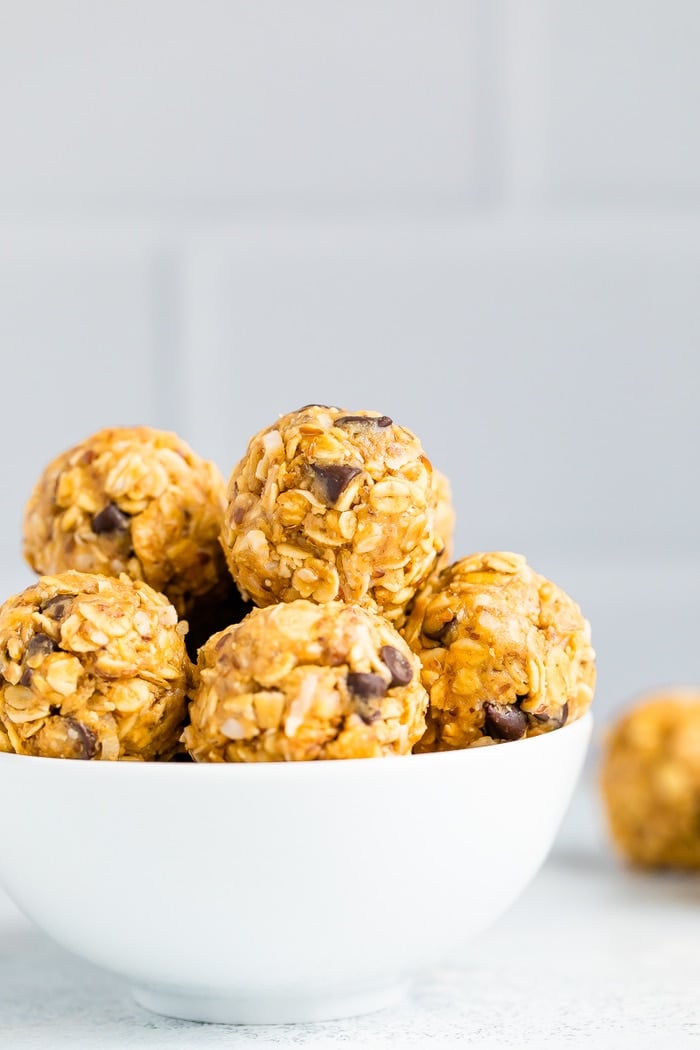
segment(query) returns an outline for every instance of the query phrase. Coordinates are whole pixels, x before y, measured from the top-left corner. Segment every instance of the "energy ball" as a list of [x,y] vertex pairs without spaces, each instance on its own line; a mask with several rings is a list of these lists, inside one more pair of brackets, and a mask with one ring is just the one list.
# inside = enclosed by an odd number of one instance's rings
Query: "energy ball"
[[24,519],[24,554],[31,567],[41,575],[73,570],[116,576],[123,572],[165,593],[181,615],[186,615],[194,602],[214,589],[228,576],[219,542],[225,499],[225,483],[215,465],[196,456],[177,435],[147,427],[121,427],[102,430],[55,459],[42,474],[27,504]]
[[645,867],[700,869],[700,688],[690,688],[652,694],[621,717],[611,729],[605,745],[601,771],[601,787],[611,835],[621,854],[632,863]]
[[434,576],[419,595],[403,634],[422,662],[422,680],[430,696],[426,733],[415,749],[419,751],[450,750],[537,735],[557,728],[580,717],[590,707],[595,683],[594,653],[590,643],[590,628],[576,604],[559,588],[532,570],[521,555],[500,552],[475,554],[459,561]]
[[167,759],[176,751],[186,714],[186,694],[191,670],[184,643],[185,624],[178,622],[176,611],[166,598],[141,581],[72,572],[44,577],[18,595],[7,600],[0,609],[0,750],[35,756],[83,759]]
[[302,598],[322,603],[337,599],[362,605],[397,623],[403,619],[405,608],[433,568],[444,545],[436,521],[437,498],[431,465],[415,435],[386,416],[364,411],[351,414],[343,409],[312,405],[286,415],[251,439],[246,454],[230,476],[222,542],[231,572],[242,593],[261,607]]
[[191,722],[182,738],[195,761],[248,762],[359,758],[408,753],[424,731],[427,696],[420,682],[420,663],[388,621],[360,607],[337,602],[319,605],[303,599],[252,611],[243,622],[212,637],[199,652],[196,687],[190,707]]

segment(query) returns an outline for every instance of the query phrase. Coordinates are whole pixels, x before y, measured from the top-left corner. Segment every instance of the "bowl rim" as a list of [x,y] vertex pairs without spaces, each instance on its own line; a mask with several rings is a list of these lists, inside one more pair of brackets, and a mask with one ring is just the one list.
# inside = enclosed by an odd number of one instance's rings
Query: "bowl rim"
[[[0,774],[21,763],[28,769],[30,763],[43,769],[54,768],[66,772],[99,768],[102,772],[96,775],[109,775],[104,771],[111,770],[115,776],[200,776],[205,775],[232,778],[260,778],[337,776],[363,769],[363,777],[372,770],[383,770],[391,775],[397,775],[397,771],[428,771],[438,765],[444,767],[470,763],[505,761],[515,747],[529,747],[534,755],[538,748],[556,747],[556,740],[576,735],[589,736],[593,725],[593,713],[589,710],[579,718],[556,730],[495,745],[381,758],[353,758],[338,760],[309,760],[249,763],[205,762],[113,761],[87,761],[79,759],[65,759],[0,752]],[[81,772],[76,775],[95,775],[91,773]]]

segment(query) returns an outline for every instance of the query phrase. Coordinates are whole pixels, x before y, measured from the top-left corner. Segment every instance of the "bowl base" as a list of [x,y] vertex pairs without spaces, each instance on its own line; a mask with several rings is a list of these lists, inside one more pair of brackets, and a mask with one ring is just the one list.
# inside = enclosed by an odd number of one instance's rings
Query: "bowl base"
[[225,1024],[282,1024],[327,1021],[373,1012],[393,1006],[402,1000],[406,993],[406,985],[398,984],[383,988],[345,994],[288,995],[214,995],[177,993],[136,986],[132,986],[133,997],[139,1005],[155,1013],[184,1020]]

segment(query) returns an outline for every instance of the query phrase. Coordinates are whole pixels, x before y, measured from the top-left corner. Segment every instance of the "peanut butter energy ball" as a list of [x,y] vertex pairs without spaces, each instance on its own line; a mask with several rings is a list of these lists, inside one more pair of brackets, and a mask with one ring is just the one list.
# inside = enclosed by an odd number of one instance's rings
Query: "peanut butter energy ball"
[[700,687],[665,691],[650,695],[621,717],[611,729],[605,746],[601,772],[601,786],[611,835],[620,852],[627,860],[644,867],[700,868]]
[[319,605],[303,599],[252,611],[243,622],[212,637],[199,652],[198,681],[190,708],[191,721],[182,738],[196,761],[239,762],[359,758],[408,753],[424,731],[427,696],[420,682],[420,663],[388,621],[363,608],[336,602]]
[[123,572],[167,594],[181,616],[188,613],[194,601],[216,588],[227,575],[218,539],[225,505],[225,484],[216,466],[197,457],[177,435],[145,427],[122,427],[103,430],[56,458],[43,472],[26,507],[24,521],[24,549],[26,560],[37,573],[58,573],[70,569],[116,576]]
[[595,667],[589,627],[576,604],[557,586],[532,571],[521,555],[500,552],[476,554],[461,560],[435,575],[420,593],[403,634],[422,661],[422,680],[430,697],[426,734],[416,747],[417,751],[447,750],[516,739],[553,730],[580,717],[591,704],[595,681]]
[[0,609],[0,750],[35,756],[88,759],[165,759],[175,752],[186,715],[186,693],[190,670],[183,637],[187,625],[178,622],[176,611],[166,598],[142,582],[68,571],[58,576],[45,576],[17,596],[8,599]]
[[304,597],[322,603],[337,599],[357,603],[400,623],[407,603],[429,575],[444,545],[436,521],[437,496],[429,463],[416,436],[387,417],[369,412],[349,413],[343,409],[313,405],[289,414],[251,439],[246,454],[230,477],[222,542],[232,574],[243,594],[262,606]]

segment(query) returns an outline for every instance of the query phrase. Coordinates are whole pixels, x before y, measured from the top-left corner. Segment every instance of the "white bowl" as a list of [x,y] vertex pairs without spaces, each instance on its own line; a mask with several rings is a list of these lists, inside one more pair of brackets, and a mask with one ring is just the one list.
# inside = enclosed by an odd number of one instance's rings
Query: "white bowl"
[[591,730],[591,716],[540,737],[473,750],[399,758],[256,765],[99,763],[0,755],[0,789],[4,802],[0,881],[23,912],[62,946],[127,979],[138,1002],[156,1012],[192,1020],[253,1023],[312,1021],[368,1011],[393,1003],[412,979],[438,965],[451,950],[494,921],[526,886],[548,853],[580,772]]

